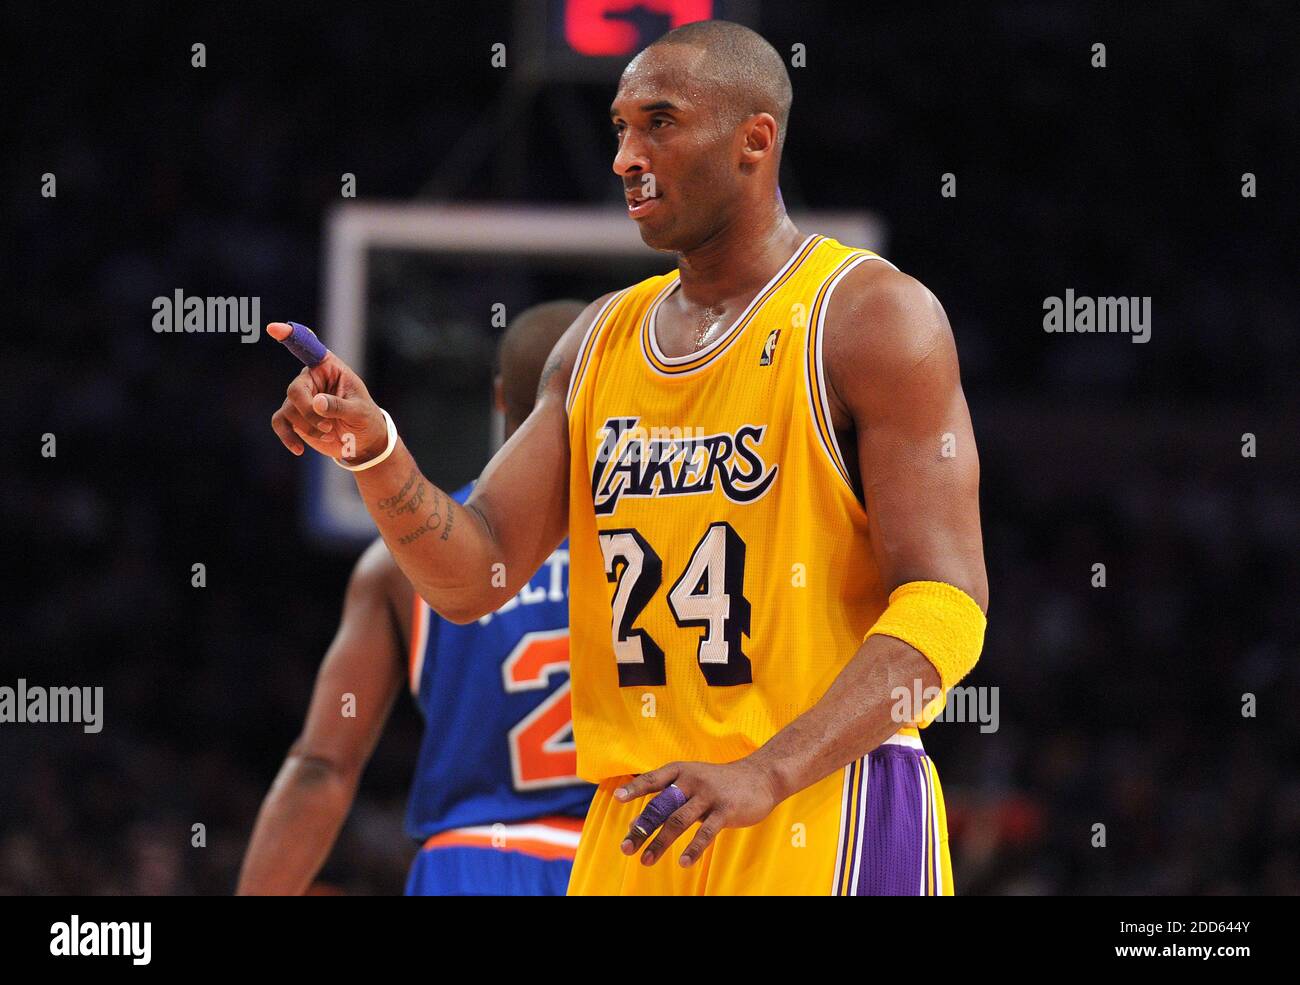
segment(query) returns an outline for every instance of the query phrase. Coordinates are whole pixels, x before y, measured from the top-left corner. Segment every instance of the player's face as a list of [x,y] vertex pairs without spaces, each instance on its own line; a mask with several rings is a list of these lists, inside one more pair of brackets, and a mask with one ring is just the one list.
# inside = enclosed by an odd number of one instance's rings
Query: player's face
[[627,67],[610,111],[618,146],[612,167],[623,182],[629,216],[637,222],[643,240],[654,249],[683,253],[708,240],[727,220],[739,194],[738,163],[735,159],[736,127],[724,121],[722,108],[708,100],[709,86],[691,81],[690,64],[700,53],[686,47],[647,50]]

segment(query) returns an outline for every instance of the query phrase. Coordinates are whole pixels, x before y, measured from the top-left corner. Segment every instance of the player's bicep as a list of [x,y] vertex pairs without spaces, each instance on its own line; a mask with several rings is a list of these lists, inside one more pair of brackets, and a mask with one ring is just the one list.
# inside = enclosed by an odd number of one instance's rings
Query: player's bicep
[[978,504],[979,462],[971,421],[960,380],[955,343],[944,311],[931,293],[908,277],[877,293],[856,309],[859,349],[844,359],[856,372],[841,375],[840,393],[852,418],[857,441],[858,460],[875,558],[888,588],[920,580],[944,581],[965,590],[983,607],[988,602]]
[[900,409],[886,412],[861,431],[858,446],[865,499],[877,562],[889,587],[920,580],[944,581],[961,588],[983,605],[986,595],[978,506],[978,459],[969,416],[960,388],[934,390],[902,386],[898,391]]
[[392,601],[393,576],[396,566],[382,541],[375,541],[362,556],[355,567],[348,586],[339,627],[318,673],[305,726],[291,752],[349,775],[359,775],[378,740],[395,699],[405,685],[405,661]]

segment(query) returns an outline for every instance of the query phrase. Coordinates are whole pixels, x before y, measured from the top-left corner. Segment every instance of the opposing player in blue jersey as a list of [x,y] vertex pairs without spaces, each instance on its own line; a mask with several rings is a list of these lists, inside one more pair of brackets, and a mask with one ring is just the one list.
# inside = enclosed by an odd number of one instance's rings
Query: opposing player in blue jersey
[[[352,803],[361,776],[399,692],[408,685],[426,722],[408,808],[407,832],[422,843],[407,880],[408,895],[563,895],[592,788],[578,780],[570,723],[568,668],[568,552],[562,543],[525,587],[499,610],[465,626],[443,621],[414,593],[381,540],[376,540],[357,562],[348,587],[339,629],[319,671],[306,722],[261,808],[238,882],[239,894],[297,894],[306,891],[327,858]],[[584,310],[582,302],[558,301],[533,307],[513,320],[500,345],[496,397],[509,436],[531,412],[542,367],[555,342]],[[354,694],[355,718],[342,715],[344,694]],[[454,496],[463,503],[470,486]]]

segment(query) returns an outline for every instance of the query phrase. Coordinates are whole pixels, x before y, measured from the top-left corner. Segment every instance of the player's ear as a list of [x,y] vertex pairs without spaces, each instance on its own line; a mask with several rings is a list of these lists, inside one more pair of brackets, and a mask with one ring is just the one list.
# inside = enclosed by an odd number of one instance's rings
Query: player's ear
[[778,126],[772,114],[762,112],[750,117],[744,125],[744,143],[742,149],[743,162],[751,165],[756,164],[776,151],[778,136]]
[[493,385],[493,401],[495,409],[505,415],[506,409],[504,394],[504,386],[502,377],[499,373],[494,376]]

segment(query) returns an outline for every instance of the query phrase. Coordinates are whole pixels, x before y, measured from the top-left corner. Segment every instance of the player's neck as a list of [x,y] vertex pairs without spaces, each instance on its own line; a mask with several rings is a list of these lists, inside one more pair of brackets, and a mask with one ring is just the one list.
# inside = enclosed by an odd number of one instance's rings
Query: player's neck
[[739,221],[730,224],[698,248],[679,255],[678,264],[682,295],[689,303],[709,306],[729,298],[755,293],[772,278],[805,238],[778,203],[774,210],[757,221]]

